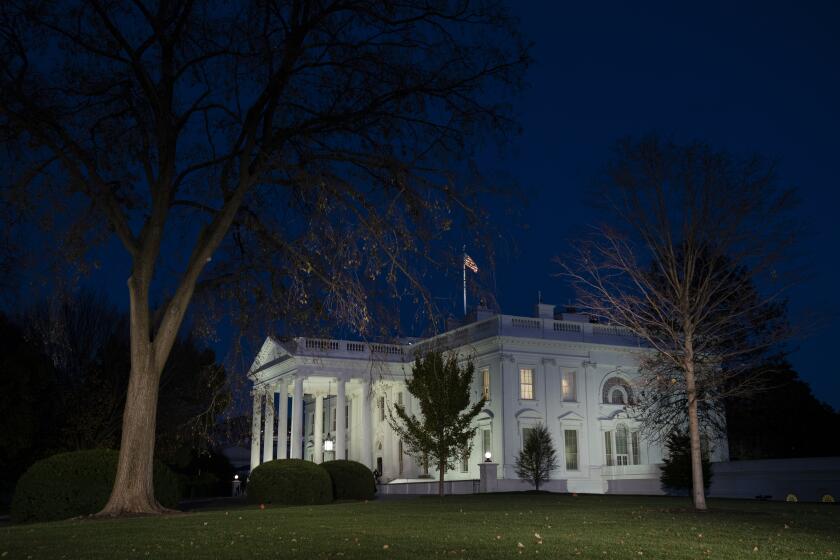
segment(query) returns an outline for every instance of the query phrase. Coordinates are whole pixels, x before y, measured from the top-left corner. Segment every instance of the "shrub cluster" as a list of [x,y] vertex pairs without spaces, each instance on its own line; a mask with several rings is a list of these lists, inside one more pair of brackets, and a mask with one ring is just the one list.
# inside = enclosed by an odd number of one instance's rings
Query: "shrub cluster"
[[271,461],[261,464],[252,471],[247,486],[247,492],[248,500],[253,503],[268,503],[292,505],[308,505],[329,503],[332,499],[332,488],[330,478],[326,471],[315,463],[299,459],[284,459]]
[[352,499],[361,500],[372,499],[376,491],[375,479],[371,470],[361,463],[348,460],[335,460],[326,462],[321,465],[327,472],[331,480],[334,499]]
[[[110,496],[117,470],[118,452],[110,449],[97,449],[58,454],[34,463],[22,476],[17,483],[11,507],[11,519],[17,523],[58,520],[95,513],[102,509]],[[156,461],[154,467],[155,496],[164,507],[174,508],[178,504],[179,495],[178,478],[163,464]]]

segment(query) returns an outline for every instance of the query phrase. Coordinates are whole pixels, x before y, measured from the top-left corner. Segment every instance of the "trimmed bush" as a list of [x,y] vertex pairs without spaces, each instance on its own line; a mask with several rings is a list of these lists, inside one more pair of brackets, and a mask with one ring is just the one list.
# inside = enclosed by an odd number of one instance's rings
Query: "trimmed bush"
[[376,491],[375,479],[371,470],[360,462],[346,460],[335,460],[326,462],[321,465],[327,472],[331,480],[334,499],[356,499],[361,500],[373,498]]
[[[96,449],[58,454],[34,463],[22,476],[17,484],[11,506],[11,517],[14,523],[36,522],[58,520],[95,513],[102,509],[110,495],[116,474],[119,452],[108,449]],[[163,506],[173,508],[178,505],[179,493],[178,480],[172,471],[162,463],[155,461],[154,472],[155,495]]]
[[332,488],[330,478],[326,471],[315,463],[298,459],[285,459],[271,461],[261,464],[251,472],[247,485],[247,498],[252,503],[268,503],[292,505],[303,505],[324,504],[332,501]]

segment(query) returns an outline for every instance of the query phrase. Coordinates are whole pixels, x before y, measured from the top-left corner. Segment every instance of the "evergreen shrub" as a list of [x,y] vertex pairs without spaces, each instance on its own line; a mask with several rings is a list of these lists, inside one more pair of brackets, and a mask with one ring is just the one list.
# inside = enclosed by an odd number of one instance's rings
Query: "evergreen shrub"
[[[687,433],[674,432],[669,435],[666,441],[667,456],[661,468],[660,480],[663,491],[670,495],[690,495],[692,487],[692,475],[690,445],[690,439]],[[704,487],[707,492],[712,480],[712,466],[705,454],[702,459],[703,481]]]
[[[104,507],[111,493],[117,470],[118,452],[110,449],[96,449],[57,454],[35,463],[22,475],[17,484],[11,506],[11,519],[16,523],[50,521],[97,513]],[[164,507],[176,508],[179,498],[179,486],[177,476],[163,463],[155,460],[154,471],[155,497]]]
[[321,465],[327,472],[331,480],[334,499],[348,499],[363,500],[372,499],[376,491],[375,479],[371,470],[360,462],[346,460],[335,460],[326,462]]
[[315,463],[299,459],[284,459],[270,461],[260,465],[251,472],[247,485],[247,493],[248,501],[252,503],[268,504],[305,505],[324,504],[332,501],[332,485],[330,477],[325,469]]

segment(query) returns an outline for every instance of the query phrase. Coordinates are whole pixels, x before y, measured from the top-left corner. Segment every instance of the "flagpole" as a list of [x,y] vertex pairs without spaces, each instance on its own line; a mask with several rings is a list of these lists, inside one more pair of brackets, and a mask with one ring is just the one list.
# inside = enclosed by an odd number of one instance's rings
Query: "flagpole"
[[466,247],[464,244],[463,249],[462,259],[463,279],[463,297],[464,317],[468,316],[467,315],[467,298],[466,275]]

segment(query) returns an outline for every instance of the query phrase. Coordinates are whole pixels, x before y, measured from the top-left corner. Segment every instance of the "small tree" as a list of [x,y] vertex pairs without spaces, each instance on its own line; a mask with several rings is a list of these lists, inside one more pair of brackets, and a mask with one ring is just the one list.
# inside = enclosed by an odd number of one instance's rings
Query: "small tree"
[[[668,455],[662,464],[660,480],[663,491],[669,494],[688,492],[692,489],[692,475],[691,442],[688,433],[674,431],[667,437],[666,444]],[[704,489],[707,491],[711,483],[712,477],[712,469],[707,455],[703,454],[701,459],[702,463]]]
[[551,471],[557,468],[556,454],[550,433],[543,424],[539,424],[530,431],[524,443],[523,449],[518,454],[515,464],[515,472],[521,479],[528,479],[539,492],[541,483],[549,480]]
[[421,418],[407,413],[403,405],[395,404],[389,415],[389,422],[392,428],[402,440],[410,454],[438,464],[439,474],[439,495],[444,496],[444,476],[447,469],[455,467],[455,461],[469,453],[470,442],[478,429],[471,424],[473,419],[481,410],[485,402],[483,398],[471,405],[470,391],[475,367],[470,359],[462,367],[458,363],[458,355],[453,353],[446,356],[440,352],[427,352],[424,357],[417,356],[412,371],[412,376],[407,382],[408,392],[419,401]]

